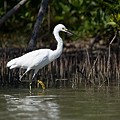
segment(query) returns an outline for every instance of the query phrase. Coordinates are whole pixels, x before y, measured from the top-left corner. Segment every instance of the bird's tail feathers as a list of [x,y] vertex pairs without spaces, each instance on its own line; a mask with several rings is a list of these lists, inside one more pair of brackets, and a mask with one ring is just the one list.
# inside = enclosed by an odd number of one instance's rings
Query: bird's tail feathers
[[7,67],[10,67],[10,69],[16,68],[17,66],[16,61],[17,63],[17,58],[16,58],[12,60],[7,63]]

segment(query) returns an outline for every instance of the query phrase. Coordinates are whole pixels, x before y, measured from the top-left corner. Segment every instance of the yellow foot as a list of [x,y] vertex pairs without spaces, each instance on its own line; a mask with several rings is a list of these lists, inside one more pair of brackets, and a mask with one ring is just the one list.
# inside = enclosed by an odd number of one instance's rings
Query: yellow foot
[[43,82],[40,80],[38,80],[37,85],[38,89],[39,87],[39,83],[41,85],[43,90],[45,90],[45,86]]

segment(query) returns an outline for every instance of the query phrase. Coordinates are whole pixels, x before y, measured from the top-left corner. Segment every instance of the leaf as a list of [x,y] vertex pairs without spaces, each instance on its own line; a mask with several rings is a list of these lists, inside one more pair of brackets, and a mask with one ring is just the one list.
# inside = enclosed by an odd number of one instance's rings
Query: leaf
[[107,25],[111,25],[113,27],[117,27],[119,25],[117,23],[112,21],[113,22],[108,22]]
[[69,13],[70,9],[70,7],[69,6],[64,4],[61,2],[60,1],[60,6],[61,6],[64,12]]
[[112,21],[113,22],[108,22],[107,25],[112,25],[110,26],[116,27],[118,25],[116,23]]

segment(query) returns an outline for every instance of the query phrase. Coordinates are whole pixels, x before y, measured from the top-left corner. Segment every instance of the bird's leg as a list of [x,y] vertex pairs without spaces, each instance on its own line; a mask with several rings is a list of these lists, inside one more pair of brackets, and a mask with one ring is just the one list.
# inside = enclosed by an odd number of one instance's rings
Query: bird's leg
[[32,84],[32,80],[35,78],[33,76],[32,79],[30,80],[29,87],[29,91],[31,95],[32,86],[31,88]]
[[21,81],[21,80],[26,73],[26,71],[24,74],[19,76],[19,80]]
[[32,86],[31,88],[32,85],[32,82],[35,76],[38,71],[39,70],[35,70],[35,71],[33,75],[31,81],[30,79],[29,87],[29,91],[31,95]]
[[21,80],[25,74],[30,70],[28,68],[23,74],[22,76],[21,74],[19,79],[21,82]]
[[30,82],[29,85],[29,91],[31,95],[31,88],[32,82]]
[[[39,87],[39,83],[42,87],[43,91],[45,90],[45,87],[44,83],[40,80],[38,80],[37,83],[37,87]],[[32,79],[33,80],[35,76],[39,69],[36,69],[34,72]]]

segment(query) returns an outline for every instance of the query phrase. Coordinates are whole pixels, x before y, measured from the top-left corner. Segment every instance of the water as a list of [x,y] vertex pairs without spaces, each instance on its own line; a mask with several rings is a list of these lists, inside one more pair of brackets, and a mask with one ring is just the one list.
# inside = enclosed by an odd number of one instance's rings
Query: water
[[103,89],[98,90],[93,88],[83,89],[47,89],[45,93],[41,93],[39,89],[34,89],[31,96],[29,93],[28,89],[10,89],[0,90],[0,120],[119,120],[120,118],[120,96],[119,89],[114,87]]

